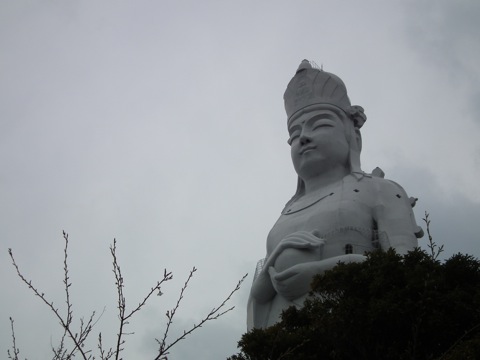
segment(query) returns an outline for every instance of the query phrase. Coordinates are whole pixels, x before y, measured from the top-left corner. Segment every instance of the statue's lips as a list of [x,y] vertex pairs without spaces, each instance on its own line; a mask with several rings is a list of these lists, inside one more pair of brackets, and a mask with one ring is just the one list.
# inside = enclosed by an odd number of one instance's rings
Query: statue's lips
[[302,155],[307,152],[316,148],[315,146],[311,146],[303,148],[300,152],[300,155]]

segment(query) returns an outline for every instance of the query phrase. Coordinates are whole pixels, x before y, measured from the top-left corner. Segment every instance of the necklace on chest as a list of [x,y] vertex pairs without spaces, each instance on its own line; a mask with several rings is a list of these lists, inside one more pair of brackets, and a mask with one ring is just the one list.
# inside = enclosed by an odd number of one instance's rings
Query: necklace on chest
[[334,192],[331,192],[325,195],[322,195],[313,199],[308,199],[298,200],[294,202],[287,207],[282,211],[282,215],[290,215],[296,213],[312,206],[316,204],[322,200],[335,194]]
[[327,198],[333,196],[337,192],[341,192],[343,185],[343,180],[337,185],[309,195],[304,195],[300,197],[296,200],[292,202],[282,211],[282,215],[289,215],[297,213],[318,203]]

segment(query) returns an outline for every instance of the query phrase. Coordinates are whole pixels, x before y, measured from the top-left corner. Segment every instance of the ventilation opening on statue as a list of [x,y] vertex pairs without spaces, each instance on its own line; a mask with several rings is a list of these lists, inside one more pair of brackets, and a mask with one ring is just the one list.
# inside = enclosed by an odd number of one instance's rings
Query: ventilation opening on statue
[[353,252],[353,246],[350,244],[346,244],[345,247],[345,254],[352,254]]

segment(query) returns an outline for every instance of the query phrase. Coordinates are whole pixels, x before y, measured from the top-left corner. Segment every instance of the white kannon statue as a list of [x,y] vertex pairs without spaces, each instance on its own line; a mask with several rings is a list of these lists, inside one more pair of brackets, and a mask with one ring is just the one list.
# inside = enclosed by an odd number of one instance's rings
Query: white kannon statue
[[297,191],[287,204],[267,237],[266,258],[259,262],[251,290],[248,307],[248,329],[268,327],[279,321],[282,310],[294,305],[300,307],[308,294],[313,276],[333,268],[339,262],[359,262],[365,259],[365,252],[392,247],[401,255],[418,246],[417,238],[423,236],[423,231],[416,223],[412,209],[416,199],[408,197],[403,188],[394,182],[383,178],[383,172],[378,168],[370,174],[363,172],[360,167],[360,153],[362,145],[360,130],[366,119],[362,106],[351,106],[345,85],[339,77],[317,68],[305,59],[288,85],[284,97],[292,161],[298,177]]

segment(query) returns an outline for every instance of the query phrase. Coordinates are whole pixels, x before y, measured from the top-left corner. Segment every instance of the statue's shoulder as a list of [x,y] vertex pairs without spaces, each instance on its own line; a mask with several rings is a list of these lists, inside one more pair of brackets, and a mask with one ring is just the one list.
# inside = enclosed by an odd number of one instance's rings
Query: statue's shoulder
[[374,176],[368,174],[361,180],[367,183],[371,186],[375,187],[379,190],[381,190],[389,192],[396,192],[398,191],[405,192],[405,191],[401,185],[394,181],[390,179],[383,178]]
[[370,199],[373,203],[374,215],[377,221],[385,223],[393,219],[397,224],[400,219],[406,219],[403,226],[411,226],[412,231],[416,238],[420,238],[424,235],[422,228],[416,224],[412,209],[419,198],[413,197],[409,197],[403,187],[396,182],[385,178],[383,172],[378,168],[370,174],[365,174],[361,177],[357,177],[359,185],[362,182],[370,195]]
[[401,185],[394,181],[389,179],[384,178],[385,174],[380,168],[376,168],[369,174],[367,173],[359,174],[356,177],[358,181],[358,185],[368,189],[371,195],[376,194],[373,196],[382,202],[382,200],[397,198],[395,199],[401,199],[412,207],[416,204],[417,198],[409,197],[404,189]]

